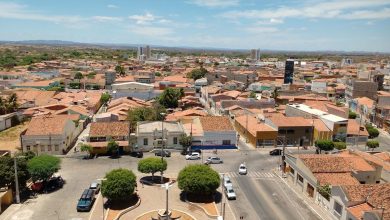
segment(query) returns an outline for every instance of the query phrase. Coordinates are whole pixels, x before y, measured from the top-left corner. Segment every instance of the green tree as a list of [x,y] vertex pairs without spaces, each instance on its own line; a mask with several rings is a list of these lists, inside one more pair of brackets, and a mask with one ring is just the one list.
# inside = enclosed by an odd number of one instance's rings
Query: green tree
[[250,98],[254,98],[255,100],[256,96],[256,93],[253,91],[251,91],[249,97]]
[[334,148],[338,149],[336,150],[341,150],[346,149],[346,143],[344,142],[333,142],[334,146]]
[[149,172],[152,176],[152,179],[154,179],[154,174],[157,172],[162,172],[166,170],[167,168],[167,163],[165,159],[163,160],[159,159],[161,158],[154,157],[151,157],[140,160],[138,163],[138,171],[142,173],[148,174]]
[[6,109],[6,113],[11,113],[17,111],[17,110],[19,106],[17,98],[17,95],[14,93],[13,93],[9,96],[8,97],[5,105]]
[[129,199],[133,195],[136,185],[136,177],[132,171],[125,169],[116,169],[111,171],[105,175],[105,179],[102,183],[102,187],[101,191],[103,196],[113,201],[124,201]]
[[192,71],[188,73],[187,77],[190,78],[194,79],[195,80],[205,77],[205,76],[208,72],[208,70],[202,67],[200,67],[200,68],[192,70]]
[[318,191],[323,197],[329,201],[331,193],[331,188],[329,184],[326,184],[318,187]]
[[190,136],[185,135],[187,134],[182,134],[179,138],[179,144],[183,146],[184,153],[185,152],[186,152],[188,148],[192,145],[192,137]]
[[112,140],[108,142],[107,147],[107,152],[113,156],[115,155],[119,155],[119,144],[115,141]]
[[120,65],[117,65],[115,68],[116,73],[120,75],[121,76],[125,76],[126,75],[124,67]]
[[6,114],[5,113],[7,108],[6,105],[6,100],[4,99],[0,96],[0,115]]
[[74,78],[79,80],[84,78],[83,74],[80,72],[76,72]]
[[348,118],[351,119],[356,119],[357,115],[355,112],[351,111],[349,111],[349,113]]
[[110,94],[106,93],[103,93],[101,96],[100,101],[102,104],[106,104],[110,99],[111,98]]
[[325,151],[330,151],[334,149],[334,143],[332,141],[328,140],[319,140],[315,141],[315,146],[320,150],[320,154],[322,150]]
[[80,151],[83,152],[87,152],[88,154],[88,158],[91,154],[93,149],[91,145],[86,144],[82,144],[80,147]]
[[163,92],[158,98],[158,102],[163,106],[166,108],[177,108],[178,106],[178,102],[184,95],[184,91],[181,87],[181,89],[173,88],[165,88]]
[[166,111],[164,107],[158,104],[156,104],[152,107],[146,107],[130,108],[128,112],[127,119],[131,124],[131,127],[134,128],[136,127],[136,123],[142,121],[160,121],[164,119],[164,116],[160,113],[165,113]]
[[373,125],[367,124],[366,123],[366,127],[368,134],[369,132],[369,138],[374,138],[379,136],[379,130],[372,126]]
[[374,149],[379,147],[379,142],[375,140],[369,140],[371,141],[367,141],[366,146],[372,150],[374,150]]
[[[5,187],[10,187],[14,188],[15,187],[14,182],[15,178],[14,167],[14,160],[12,157],[8,156],[2,156],[4,157],[0,157],[0,188]],[[25,188],[27,180],[31,177],[27,169],[27,162],[29,158],[25,157],[26,158],[22,158],[19,157],[15,160],[17,160],[18,178],[19,185],[21,188]]]
[[191,165],[187,166],[179,172],[178,179],[178,187],[183,191],[188,193],[205,195],[209,195],[215,192],[220,185],[220,177],[218,173],[206,165],[200,164]]
[[275,87],[274,91],[272,93],[271,97],[276,100],[279,96],[279,93],[277,88]]
[[41,155],[35,157],[28,161],[27,165],[28,169],[33,181],[35,182],[39,180],[45,180],[49,179],[52,175],[60,169],[60,159],[57,157],[49,155]]

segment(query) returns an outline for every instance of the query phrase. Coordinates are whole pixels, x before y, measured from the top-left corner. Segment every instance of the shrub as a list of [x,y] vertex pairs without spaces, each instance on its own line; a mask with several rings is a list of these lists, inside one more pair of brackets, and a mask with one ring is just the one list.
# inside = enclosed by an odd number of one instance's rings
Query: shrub
[[341,150],[346,149],[346,143],[344,142],[333,142],[334,146],[334,148],[338,149],[336,150]]
[[379,147],[379,142],[374,140],[371,140],[367,142],[366,145],[367,147],[373,150],[374,149]]
[[105,179],[107,179],[102,182],[102,195],[107,198],[114,201],[121,201],[129,199],[130,197],[134,192],[136,184],[136,177],[132,171],[125,169],[116,169],[106,174]]
[[219,187],[220,183],[220,177],[218,173],[206,165],[200,164],[190,165],[186,167],[179,172],[178,179],[178,187],[185,192],[194,194],[198,194],[209,195],[215,192],[218,187]]

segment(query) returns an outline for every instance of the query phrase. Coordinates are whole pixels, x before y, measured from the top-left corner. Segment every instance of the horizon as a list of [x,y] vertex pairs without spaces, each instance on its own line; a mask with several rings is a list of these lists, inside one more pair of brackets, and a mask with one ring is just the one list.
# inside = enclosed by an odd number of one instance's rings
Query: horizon
[[114,0],[95,2],[90,0],[79,2],[72,0],[65,2],[40,1],[34,3],[28,0],[11,1],[0,2],[0,25],[4,28],[0,30],[0,41],[68,41],[87,44],[148,45],[157,45],[165,47],[192,48],[210,48],[232,50],[247,50],[256,48],[272,51],[294,51],[313,52],[320,51],[386,53],[390,53],[390,45],[386,42],[390,35],[390,9],[390,0],[375,0],[371,1],[355,0],[330,1],[318,0],[290,1],[280,0],[271,3],[261,0],[198,0],[159,2],[153,3],[149,0],[142,2],[122,2]]

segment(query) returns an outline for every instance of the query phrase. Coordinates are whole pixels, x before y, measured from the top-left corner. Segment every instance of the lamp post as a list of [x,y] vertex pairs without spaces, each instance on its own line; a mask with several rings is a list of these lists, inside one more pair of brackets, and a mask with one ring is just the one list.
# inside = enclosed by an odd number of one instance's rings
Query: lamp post
[[17,156],[15,153],[13,160],[14,158],[14,168],[15,176],[14,174],[15,178],[15,191],[16,203],[19,204],[20,202],[20,197],[19,186],[18,177],[17,162],[17,158],[25,158],[25,156]]
[[[162,138],[161,153],[161,163],[163,163],[164,152],[163,150],[165,141],[164,140],[164,118],[166,114],[166,113],[161,112],[160,114],[162,117],[161,121],[162,123]],[[163,172],[161,169],[161,183],[163,183]]]

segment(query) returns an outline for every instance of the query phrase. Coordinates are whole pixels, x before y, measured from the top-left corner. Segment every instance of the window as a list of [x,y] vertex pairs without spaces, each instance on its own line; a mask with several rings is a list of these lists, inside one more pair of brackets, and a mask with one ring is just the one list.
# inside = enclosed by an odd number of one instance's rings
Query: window
[[48,151],[52,151],[52,146],[50,145],[48,145]]
[[231,145],[231,141],[229,140],[223,140],[222,143],[222,145]]
[[31,150],[31,147],[30,146],[26,146],[26,150],[29,151]]
[[365,184],[367,182],[363,181],[359,181],[361,185],[362,184]]
[[44,145],[40,145],[40,150],[41,152],[45,151]]
[[178,142],[178,141],[177,137],[174,137],[173,140],[173,144],[177,144]]
[[290,173],[294,175],[295,174],[295,170],[291,167],[290,168]]
[[304,181],[302,176],[298,174],[297,176],[297,180],[302,183],[304,182],[302,181]]
[[296,132],[293,130],[289,129],[288,131],[287,129],[287,134],[294,134]]
[[59,151],[59,146],[57,145],[55,145],[55,151]]
[[342,206],[338,203],[335,201],[334,206],[334,210],[337,214],[341,216],[342,214]]
[[143,143],[144,145],[148,145],[148,138],[144,138]]
[[286,130],[282,129],[281,129],[277,132],[281,134],[287,133],[286,132]]

